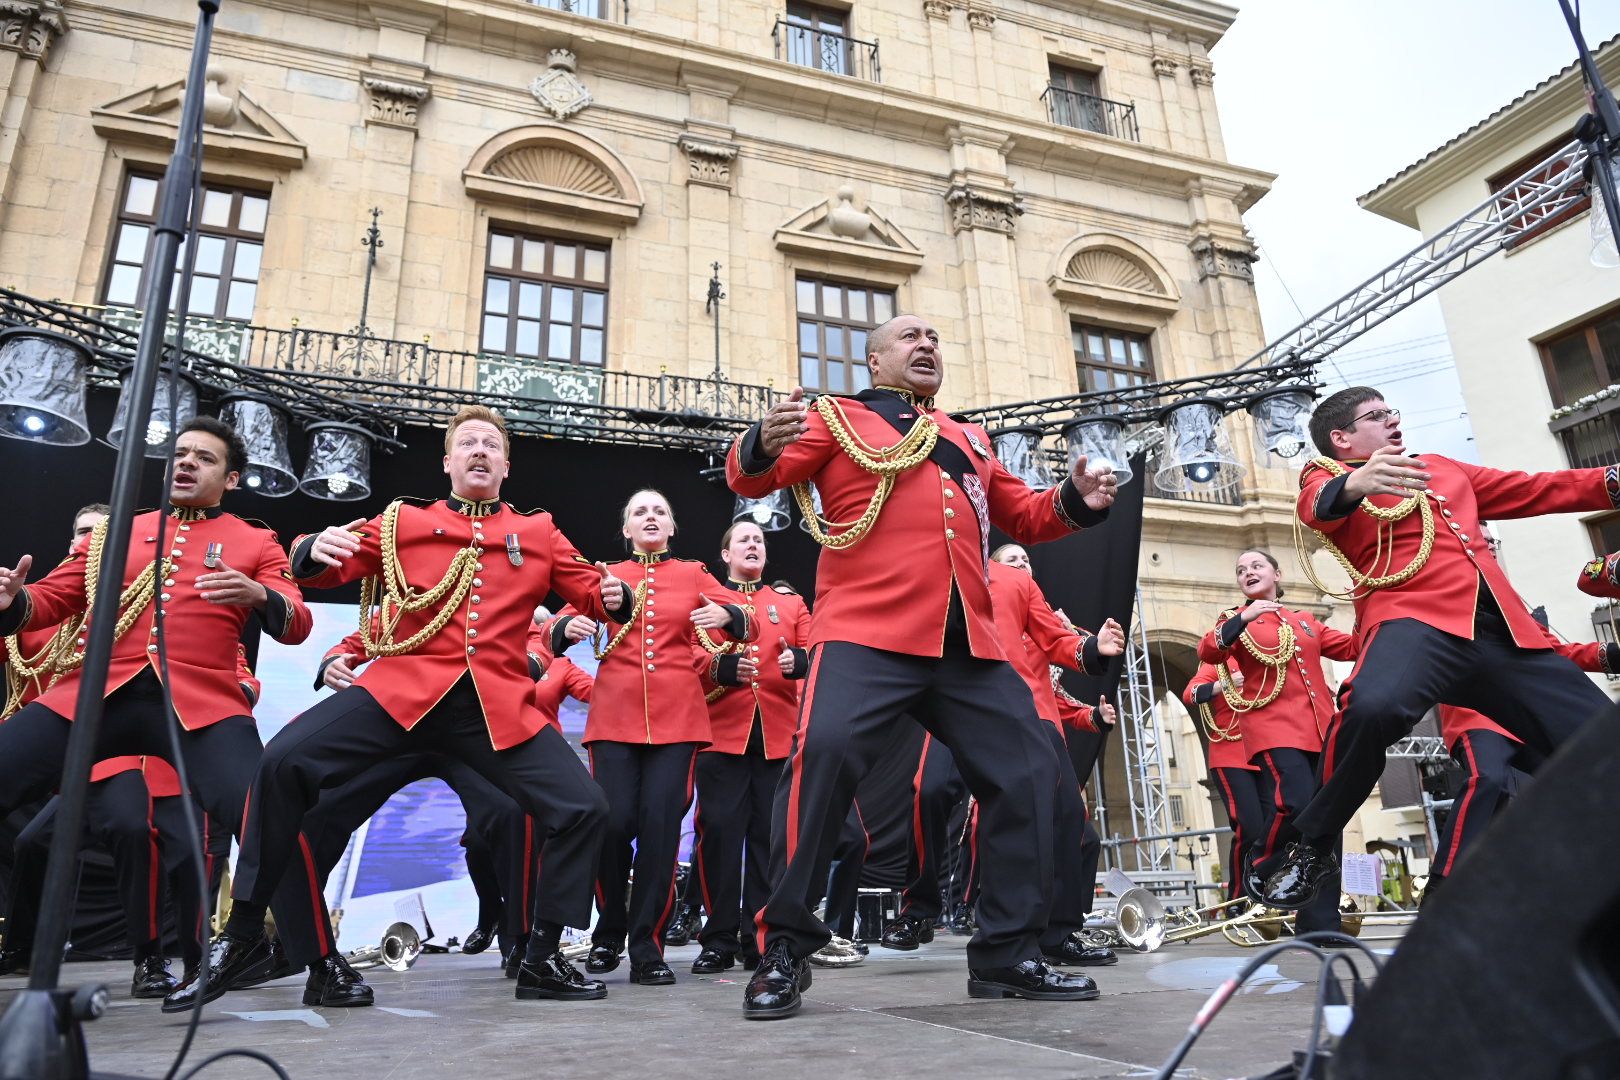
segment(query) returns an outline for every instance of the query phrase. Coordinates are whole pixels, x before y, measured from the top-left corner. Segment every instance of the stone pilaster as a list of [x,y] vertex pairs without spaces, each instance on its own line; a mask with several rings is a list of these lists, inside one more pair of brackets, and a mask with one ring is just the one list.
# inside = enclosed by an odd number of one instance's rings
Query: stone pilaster
[[22,143],[39,75],[53,47],[70,29],[60,0],[0,0],[0,224],[12,200],[11,185],[14,161]]
[[[1002,131],[964,126],[950,129],[952,171],[945,201],[955,233],[963,308],[967,371],[956,365],[950,375],[957,387],[950,395],[953,400],[1016,400],[1029,397],[1027,363],[1004,364],[1006,357],[1026,356],[1017,253],[1012,235],[1021,209],[1006,170],[1006,156],[1013,144]],[[989,374],[993,365],[999,373],[993,385]]]

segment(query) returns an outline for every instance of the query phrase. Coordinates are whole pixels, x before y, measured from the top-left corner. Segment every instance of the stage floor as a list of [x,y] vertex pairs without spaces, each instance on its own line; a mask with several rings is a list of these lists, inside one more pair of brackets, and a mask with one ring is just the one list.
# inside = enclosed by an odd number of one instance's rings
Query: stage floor
[[[1175,1045],[1209,992],[1256,954],[1216,937],[1167,947],[1154,954],[1123,954],[1117,966],[1089,969],[1104,992],[1101,1000],[1080,1004],[973,1000],[966,996],[965,938],[943,936],[913,954],[874,949],[865,964],[844,970],[817,969],[803,1012],[785,1022],[744,1022],[740,1013],[743,974],[699,977],[687,973],[696,945],[668,951],[680,983],[662,988],[630,986],[625,965],[606,977],[610,993],[605,1001],[573,1004],[516,1001],[494,955],[425,955],[410,972],[368,971],[379,1005],[355,1010],[304,1008],[299,1001],[302,977],[231,994],[208,1007],[187,1067],[226,1047],[248,1047],[270,1054],[295,1078],[359,1075],[369,1080],[458,1077],[467,1080],[605,1075],[789,1080],[858,1074],[877,1076],[1083,1078],[1151,1076]],[[1301,954],[1285,954],[1234,999],[1194,1049],[1180,1076],[1212,1078],[1258,1076],[1285,1062],[1309,1039],[1317,963]],[[72,964],[63,969],[65,986],[105,978],[114,990],[112,1008],[87,1028],[93,1070],[145,1077],[163,1076],[184,1032],[184,1017],[160,1015],[156,1003],[128,999],[128,964]],[[264,1065],[241,1059],[207,1068],[205,1080],[270,1077]],[[0,1006],[23,980],[0,979]]]

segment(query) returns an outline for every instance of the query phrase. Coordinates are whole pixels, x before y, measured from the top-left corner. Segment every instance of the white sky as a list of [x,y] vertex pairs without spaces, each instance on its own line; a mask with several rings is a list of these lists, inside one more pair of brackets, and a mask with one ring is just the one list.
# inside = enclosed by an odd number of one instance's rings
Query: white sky
[[[1229,160],[1280,174],[1271,192],[1245,216],[1259,249],[1256,284],[1268,341],[1292,328],[1409,251],[1421,240],[1419,233],[1358,208],[1356,199],[1575,59],[1573,43],[1555,0],[1238,0],[1240,17],[1213,51],[1216,91]],[[1478,461],[1436,297],[1431,296],[1345,347],[1320,369],[1326,392],[1347,384],[1372,383],[1402,410],[1407,445]],[[1585,40],[1593,47],[1620,31],[1620,1],[1586,0],[1582,12]]]

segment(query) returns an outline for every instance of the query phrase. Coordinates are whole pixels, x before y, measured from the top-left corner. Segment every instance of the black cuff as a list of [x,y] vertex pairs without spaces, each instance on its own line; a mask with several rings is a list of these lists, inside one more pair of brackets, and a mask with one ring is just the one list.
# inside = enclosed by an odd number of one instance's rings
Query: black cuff
[[260,616],[265,630],[273,639],[280,641],[286,633],[290,624],[292,604],[288,598],[276,590],[267,588],[267,598],[264,611]]
[[616,608],[607,608],[605,600],[603,602],[604,609],[609,619],[617,623],[623,624],[629,622],[635,610],[635,604],[634,589],[627,583],[623,583],[623,600],[620,606]]
[[1245,626],[1241,613],[1233,616],[1221,624],[1217,633],[1217,640],[1223,650],[1230,650],[1236,643],[1244,630]]
[[323,658],[317,668],[313,682],[314,689],[319,690],[325,686],[324,677],[325,672],[329,666],[344,654],[339,653]]
[[562,656],[570,643],[563,632],[576,616],[559,617],[553,624],[550,631],[550,644],[554,656]]
[[533,653],[526,653],[529,676],[532,681],[538,682],[544,673],[545,669],[541,666],[539,658]]
[[26,585],[14,598],[12,603],[4,612],[0,612],[0,636],[8,636],[16,633],[26,626],[32,611],[32,602]]
[[1345,519],[1356,509],[1356,503],[1341,507],[1340,503],[1343,496],[1343,489],[1349,477],[1348,473],[1331,479],[1319,489],[1314,505],[1314,512],[1318,520],[1327,521]]
[[316,577],[329,568],[326,564],[313,559],[311,553],[319,534],[311,534],[295,545],[290,554],[290,569],[294,578],[300,580],[308,580]]
[[257,702],[257,695],[254,691],[252,685],[245,682],[239,682],[239,685],[250,708],[254,707]]
[[[798,647],[790,647],[790,651],[793,658],[793,667],[786,677],[790,679],[803,679],[807,677],[809,665],[808,650]],[[1620,646],[1609,646],[1613,648],[1620,649]]]
[[1193,692],[1193,699],[1195,704],[1206,704],[1212,701],[1217,691],[1217,683],[1205,683],[1196,687]]
[[747,614],[740,605],[730,604],[721,605],[727,612],[731,621],[727,630],[734,640],[741,642],[748,639],[750,628]]
[[1057,504],[1060,510],[1060,514],[1071,528],[1082,529],[1098,525],[1107,520],[1109,512],[1107,508],[1100,510],[1094,510],[1086,504],[1074,484],[1072,478],[1065,478],[1059,487],[1059,499]]
[[1620,644],[1612,643],[1603,643],[1600,652],[1600,660],[1603,672],[1610,675],[1620,674]]
[[739,663],[742,658],[741,654],[725,654],[715,658],[713,669],[714,680],[718,685],[733,687],[745,685],[745,681],[739,677],[738,672]]
[[738,465],[744,475],[758,476],[769,472],[776,462],[775,458],[764,455],[760,446],[761,432],[761,425],[757,422],[748,428],[742,437],[738,450]]
[[1082,672],[1094,675],[1101,674],[1104,666],[1098,643],[1098,637],[1094,634],[1089,634],[1084,637],[1078,650]]

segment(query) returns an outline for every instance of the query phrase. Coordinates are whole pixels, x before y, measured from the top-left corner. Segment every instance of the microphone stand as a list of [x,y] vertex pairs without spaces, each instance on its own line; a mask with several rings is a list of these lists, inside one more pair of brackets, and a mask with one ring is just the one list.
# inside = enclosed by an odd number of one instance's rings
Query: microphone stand
[[151,413],[178,250],[187,227],[210,44],[220,0],[197,0],[199,14],[174,151],[165,174],[149,273],[143,294],[143,315],[136,357],[130,375],[129,410],[119,447],[95,603],[63,771],[58,817],[50,848],[28,987],[16,994],[0,1021],[0,1080],[82,1080],[90,1075],[82,1022],[101,1016],[109,1000],[105,985],[65,989],[58,986],[71,912],[73,880],[84,821],[89,779],[104,711],[104,696],[144,454],[143,443]]

